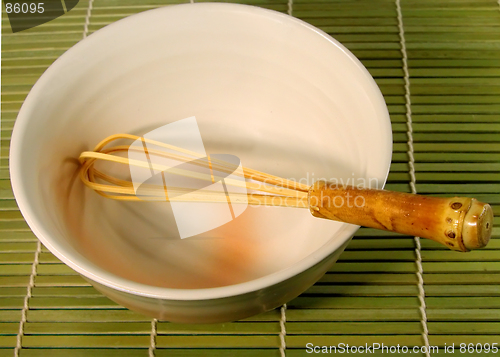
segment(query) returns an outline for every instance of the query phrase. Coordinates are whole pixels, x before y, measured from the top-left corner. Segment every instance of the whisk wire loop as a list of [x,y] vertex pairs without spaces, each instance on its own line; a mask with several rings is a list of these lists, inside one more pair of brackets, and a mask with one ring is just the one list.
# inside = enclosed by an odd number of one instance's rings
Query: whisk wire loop
[[[161,172],[168,170],[169,174],[179,175],[187,178],[205,181],[209,184],[223,180],[226,185],[251,190],[247,194],[236,192],[231,193],[231,203],[247,203],[251,205],[259,205],[308,208],[307,196],[310,186],[251,169],[234,170],[234,165],[212,157],[204,157],[197,153],[165,143],[129,134],[116,134],[106,138],[97,145],[93,151],[84,151],[79,158],[81,165],[80,176],[84,184],[105,197],[117,200],[136,201],[172,201],[195,202],[227,202],[227,198],[213,191],[201,189],[195,190],[179,187],[167,187],[163,185],[141,184],[141,193],[139,197],[132,181],[120,179],[97,169],[95,165],[97,161],[111,162]],[[183,163],[188,163],[210,169],[210,174],[159,164],[149,160],[150,156],[155,156],[174,160]],[[131,145],[118,145],[105,148],[112,142],[123,139],[138,140],[166,149],[165,151],[143,147],[138,147]],[[124,157],[119,155],[130,151],[137,151],[144,152],[148,155],[148,162]],[[240,180],[224,177],[216,173],[227,173],[242,176],[246,180]],[[193,157],[197,158],[202,160],[193,160]]]

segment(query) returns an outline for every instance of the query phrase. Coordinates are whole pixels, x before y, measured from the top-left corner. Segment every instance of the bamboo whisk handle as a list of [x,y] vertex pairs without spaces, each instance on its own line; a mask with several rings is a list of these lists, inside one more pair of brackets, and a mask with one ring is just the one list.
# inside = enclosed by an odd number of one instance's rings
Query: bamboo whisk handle
[[349,186],[342,186],[324,181],[318,181],[310,189],[308,195],[309,209],[313,216],[420,237],[434,240],[454,250],[466,252],[486,246],[491,236],[493,223],[493,214],[490,206],[475,199],[462,197],[442,198],[372,189],[361,189]]

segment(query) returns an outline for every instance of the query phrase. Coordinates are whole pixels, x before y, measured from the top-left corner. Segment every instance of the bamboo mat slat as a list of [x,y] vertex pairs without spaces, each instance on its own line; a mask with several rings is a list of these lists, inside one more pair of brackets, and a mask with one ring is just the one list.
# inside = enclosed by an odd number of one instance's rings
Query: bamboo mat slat
[[[407,100],[411,101],[413,153],[417,192],[437,196],[470,195],[491,203],[496,215],[492,241],[486,249],[463,254],[452,252],[432,241],[422,240],[420,250],[426,319],[422,316],[417,271],[417,255],[414,237],[361,228],[338,262],[314,286],[288,304],[286,312],[286,357],[307,356],[306,344],[325,345],[347,344],[357,346],[374,343],[407,346],[423,346],[427,337],[430,346],[500,343],[500,183],[500,4],[494,0],[400,0],[409,88],[405,88],[405,74],[396,0],[235,0],[226,2],[244,3],[292,14],[332,35],[353,52],[369,70],[382,91],[390,113],[394,139],[392,164],[386,188],[407,192],[411,190]],[[8,171],[8,157],[11,132],[19,109],[31,87],[51,63],[82,38],[90,0],[80,0],[76,8],[61,18],[13,35],[4,10],[2,14],[2,120],[0,141],[0,357],[14,355],[24,301],[38,241],[24,221],[13,198]],[[20,357],[96,356],[115,357],[150,356],[151,319],[122,307],[103,296],[43,247],[27,314]],[[279,309],[233,323],[198,325],[158,322],[154,355],[174,357],[204,356],[280,357],[281,313]],[[88,34],[131,14],[190,0],[93,0]],[[388,355],[377,351],[373,356]],[[426,356],[420,351],[413,356]]]

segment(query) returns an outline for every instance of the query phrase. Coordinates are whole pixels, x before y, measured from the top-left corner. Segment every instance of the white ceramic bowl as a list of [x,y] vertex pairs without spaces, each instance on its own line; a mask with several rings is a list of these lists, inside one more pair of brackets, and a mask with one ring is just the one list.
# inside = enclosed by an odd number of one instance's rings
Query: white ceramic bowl
[[10,155],[11,180],[16,199],[26,221],[43,244],[56,256],[91,282],[97,289],[124,306],[165,320],[185,322],[210,322],[235,320],[274,308],[297,296],[317,281],[337,259],[358,227],[314,218],[305,209],[250,207],[239,217],[223,227],[192,238],[181,240],[170,238],[175,225],[168,217],[169,203],[119,202],[106,199],[84,187],[77,177],[79,152],[90,149],[106,136],[121,132],[141,134],[176,120],[196,115],[207,152],[236,154],[245,166],[310,183],[316,178],[376,179],[380,188],[384,184],[390,164],[392,143],[390,121],[382,95],[369,73],[349,51],[325,33],[301,21],[283,14],[255,7],[220,3],[178,5],[144,12],[119,21],[96,32],[67,51],[43,74],[24,102],[13,131]]

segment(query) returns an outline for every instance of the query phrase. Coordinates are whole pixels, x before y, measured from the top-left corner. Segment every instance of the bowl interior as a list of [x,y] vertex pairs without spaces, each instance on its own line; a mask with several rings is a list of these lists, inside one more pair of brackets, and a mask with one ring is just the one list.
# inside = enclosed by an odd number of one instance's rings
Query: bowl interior
[[140,135],[172,122],[195,115],[207,153],[235,154],[244,166],[310,184],[316,179],[353,180],[357,184],[371,179],[371,186],[384,184],[391,156],[391,130],[386,107],[379,91],[370,75],[346,49],[324,34],[300,21],[281,14],[248,6],[220,4],[190,4],[153,10],[130,17],[100,30],[68,51],[43,75],[28,97],[18,118],[12,139],[11,170],[15,194],[25,218],[38,236],[58,257],[83,274],[106,285],[120,284],[125,289],[147,291],[148,287],[194,289],[219,287],[255,281],[282,272],[293,267],[299,270],[332,252],[349,238],[353,231],[344,224],[313,218],[306,209],[251,207],[233,221],[217,229],[183,240],[178,238],[170,204],[165,202],[121,202],[109,200],[84,187],[77,176],[79,152],[91,149],[106,136],[120,132]]

